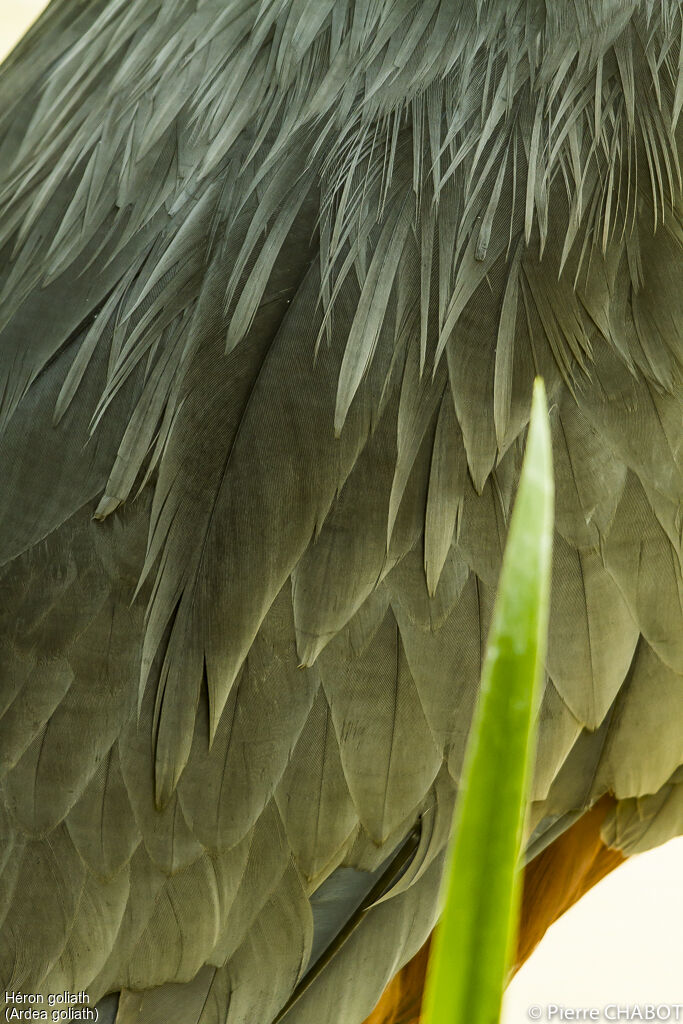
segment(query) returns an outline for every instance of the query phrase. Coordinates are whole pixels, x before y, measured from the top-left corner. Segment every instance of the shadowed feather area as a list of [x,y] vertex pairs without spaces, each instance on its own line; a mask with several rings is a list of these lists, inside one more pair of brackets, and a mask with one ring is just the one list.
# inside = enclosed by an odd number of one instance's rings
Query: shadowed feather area
[[345,871],[373,873],[420,826],[413,862],[361,916],[283,1019],[287,1024],[364,1021],[392,977],[424,944],[436,920],[442,864],[524,444],[534,376],[543,375],[550,400],[557,507],[550,636],[529,829],[530,850],[556,836],[609,792],[616,799],[602,829],[605,842],[628,853],[683,831],[683,647],[681,385],[683,201],[680,176],[683,12],[680,0],[552,3],[534,0],[54,0],[0,70],[0,835],[0,977],[3,991],[121,993],[115,1024],[272,1024],[306,974],[321,930],[314,895],[328,879],[343,903]]

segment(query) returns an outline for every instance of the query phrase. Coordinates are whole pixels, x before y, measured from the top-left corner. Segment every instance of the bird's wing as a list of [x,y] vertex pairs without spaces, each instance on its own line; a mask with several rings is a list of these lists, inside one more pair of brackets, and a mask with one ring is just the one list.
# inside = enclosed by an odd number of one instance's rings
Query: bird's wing
[[[561,15],[534,5],[359,2],[138,0],[74,3],[55,2],[0,74],[0,443],[4,467],[0,506],[4,628],[2,654],[2,911],[0,965],[4,990],[122,992],[117,1020],[268,1024],[282,1010],[319,951],[323,900],[310,898],[338,869],[373,872],[420,826],[418,851],[387,897],[370,908],[287,1014],[292,1023],[363,1019],[392,975],[421,945],[436,917],[440,869],[517,477],[534,373],[543,373],[551,396],[558,504],[551,633],[531,825],[587,807],[609,788],[629,807],[666,786],[681,762],[680,384],[681,208],[675,127],[680,100],[680,4],[583,6]],[[348,918],[359,907],[356,883],[348,885]]]

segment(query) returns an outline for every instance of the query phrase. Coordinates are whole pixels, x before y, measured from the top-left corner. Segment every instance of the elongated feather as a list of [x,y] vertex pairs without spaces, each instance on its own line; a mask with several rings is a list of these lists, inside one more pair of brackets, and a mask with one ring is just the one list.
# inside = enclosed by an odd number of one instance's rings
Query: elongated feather
[[308,719],[276,794],[277,803],[296,862],[304,878],[313,880],[339,856],[357,825],[358,819],[344,776],[338,744],[327,700],[321,687],[316,697]]
[[442,397],[431,462],[428,499],[425,520],[424,564],[428,591],[434,597],[443,569],[462,517],[465,487],[466,460],[463,446],[457,426],[450,390]]
[[[555,587],[552,592],[547,667],[558,691],[576,717],[591,729],[595,729],[603,719],[626,675],[638,640],[638,629],[613,579],[604,567],[598,554],[590,549],[576,551],[556,536],[554,559],[559,578],[563,579],[562,592]],[[597,634],[602,639],[596,644]]]
[[440,404],[446,384],[444,368],[437,371],[435,382],[431,381],[428,372],[421,372],[417,345],[408,348],[402,382],[397,425],[397,456],[388,514],[388,541],[390,541],[398,512],[412,468],[428,428],[434,419],[437,408]]
[[126,990],[121,993],[116,1020],[117,1024],[129,1024],[142,1018],[150,1024],[165,1024],[173,1013],[181,1013],[185,1024],[216,1024],[225,1019],[225,1009],[229,1000],[229,986],[227,971],[205,966],[197,974],[190,984],[167,984],[142,992]]
[[[607,568],[620,588],[632,616],[646,640],[664,662],[677,672],[683,664],[683,642],[678,624],[680,610],[683,604],[683,586],[680,562],[665,533],[648,503],[641,486],[633,474],[629,474],[610,534],[605,545],[604,560]],[[637,544],[632,543],[635,535],[639,538]]]
[[471,573],[448,617],[433,632],[430,626],[415,622],[398,606],[395,611],[405,655],[425,717],[438,748],[450,761],[457,780],[475,700],[481,665],[482,643],[488,624],[480,606],[479,583]]
[[[290,587],[286,585],[270,610],[251,648],[245,665],[232,693],[210,749],[207,744],[209,722],[206,698],[201,699],[190,760],[179,787],[180,801],[191,827],[210,849],[229,847],[240,841],[262,813],[287,765],[311,708],[319,683],[316,671],[299,667],[295,643]],[[231,780],[241,777],[241,785],[236,791]]]
[[272,1018],[284,1002],[301,975],[309,956],[313,933],[312,913],[296,870],[290,866],[284,876],[282,885],[260,912],[243,944],[231,960],[229,973],[232,990],[227,1019],[230,1024],[247,1024],[254,1012],[266,1019]]
[[626,468],[584,418],[573,398],[566,393],[552,420],[553,457],[556,468],[556,484],[557,504],[556,523],[558,531],[574,548],[597,547],[601,538],[608,534],[622,493],[626,477]]
[[[77,911],[85,879],[85,869],[63,825],[52,833],[49,843],[30,842],[19,852],[19,864],[14,891],[4,922],[4,933],[7,937],[0,951],[0,970],[9,987],[6,991],[19,990],[35,975],[37,963],[41,978],[63,951]],[[25,953],[30,947],[32,951],[30,961]],[[57,878],[59,885],[49,884]]]
[[302,664],[311,665],[329,640],[336,636],[373,592],[378,582],[401,553],[401,548],[390,558],[387,549],[387,527],[390,497],[395,470],[396,401],[393,401],[369,440],[313,541],[300,560],[293,576],[293,601],[299,658]]
[[[323,684],[331,710],[347,782],[360,819],[374,838],[381,842],[418,802],[436,775],[440,759],[432,740],[401,645],[399,631],[393,616],[389,612],[369,651],[348,665],[335,661],[333,647],[328,647],[319,660]],[[373,681],[383,680],[384,704],[379,713],[368,714],[368,702],[372,700],[370,687]],[[408,736],[420,737],[420,745],[410,746]]]
[[[683,761],[683,744],[678,726],[683,708],[683,678],[662,663],[646,643],[641,643],[630,673],[616,706],[615,720],[610,729],[598,772],[598,785],[608,787],[619,799],[642,796],[659,790]],[[644,737],[657,735],[657,746],[652,750]]]
[[85,990],[104,964],[112,949],[121,924],[129,894],[129,870],[127,865],[105,883],[89,874],[86,877],[73,925],[66,944],[57,962],[52,968],[46,979],[45,988],[48,993],[69,991],[75,993]]
[[387,220],[378,240],[372,262],[362,288],[357,311],[351,325],[340,370],[335,421],[335,429],[338,434],[345,422],[350,405],[374,352],[386,314],[394,279],[410,224],[408,201],[397,204]]
[[[89,784],[65,819],[69,834],[81,857],[93,873],[100,877],[111,877],[129,861],[141,838],[130,803],[121,771],[118,747],[114,745],[102,762]],[[93,819],[99,822],[98,829],[92,830]]]
[[683,790],[679,769],[667,784],[656,793],[640,798],[631,798],[619,802],[611,815],[607,818],[603,827],[603,838],[609,845],[620,849],[628,856],[654,848],[679,833],[683,820]]

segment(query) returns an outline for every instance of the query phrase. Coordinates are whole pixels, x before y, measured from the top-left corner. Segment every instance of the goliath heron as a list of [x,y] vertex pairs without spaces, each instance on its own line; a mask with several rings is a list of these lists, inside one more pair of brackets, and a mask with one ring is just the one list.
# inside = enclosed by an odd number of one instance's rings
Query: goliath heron
[[393,980],[372,1020],[403,1019],[418,1012],[426,940],[436,920],[441,868],[528,418],[532,377],[543,374],[551,400],[557,507],[550,641],[531,808],[522,958],[555,915],[622,857],[683,832],[681,498],[681,248],[683,241],[679,115],[683,99],[680,0],[55,0],[0,71],[0,545],[2,572],[0,975],[9,998],[68,992],[120,1024],[361,1022]]

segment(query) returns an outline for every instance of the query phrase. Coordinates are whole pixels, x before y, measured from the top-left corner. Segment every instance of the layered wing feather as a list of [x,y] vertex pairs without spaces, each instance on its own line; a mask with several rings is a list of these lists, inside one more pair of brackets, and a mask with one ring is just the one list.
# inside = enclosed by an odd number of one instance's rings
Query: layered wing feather
[[[612,790],[620,800],[604,834],[628,852],[681,830],[681,424],[680,262],[683,243],[677,122],[682,100],[680,4],[572,5],[349,2],[184,0],[55,1],[0,72],[0,447],[6,484],[0,495],[3,629],[0,651],[1,972],[4,990],[121,992],[117,1021],[271,1022],[297,991],[287,1021],[362,1020],[394,972],[420,947],[436,919],[442,856],[471,718],[527,423],[533,376],[542,372],[550,394],[557,487],[557,530],[550,641],[531,822],[542,833]],[[422,834],[412,864],[375,907],[349,905],[352,934],[316,966],[308,963],[317,926],[311,895],[337,869],[374,872],[419,823]]]

